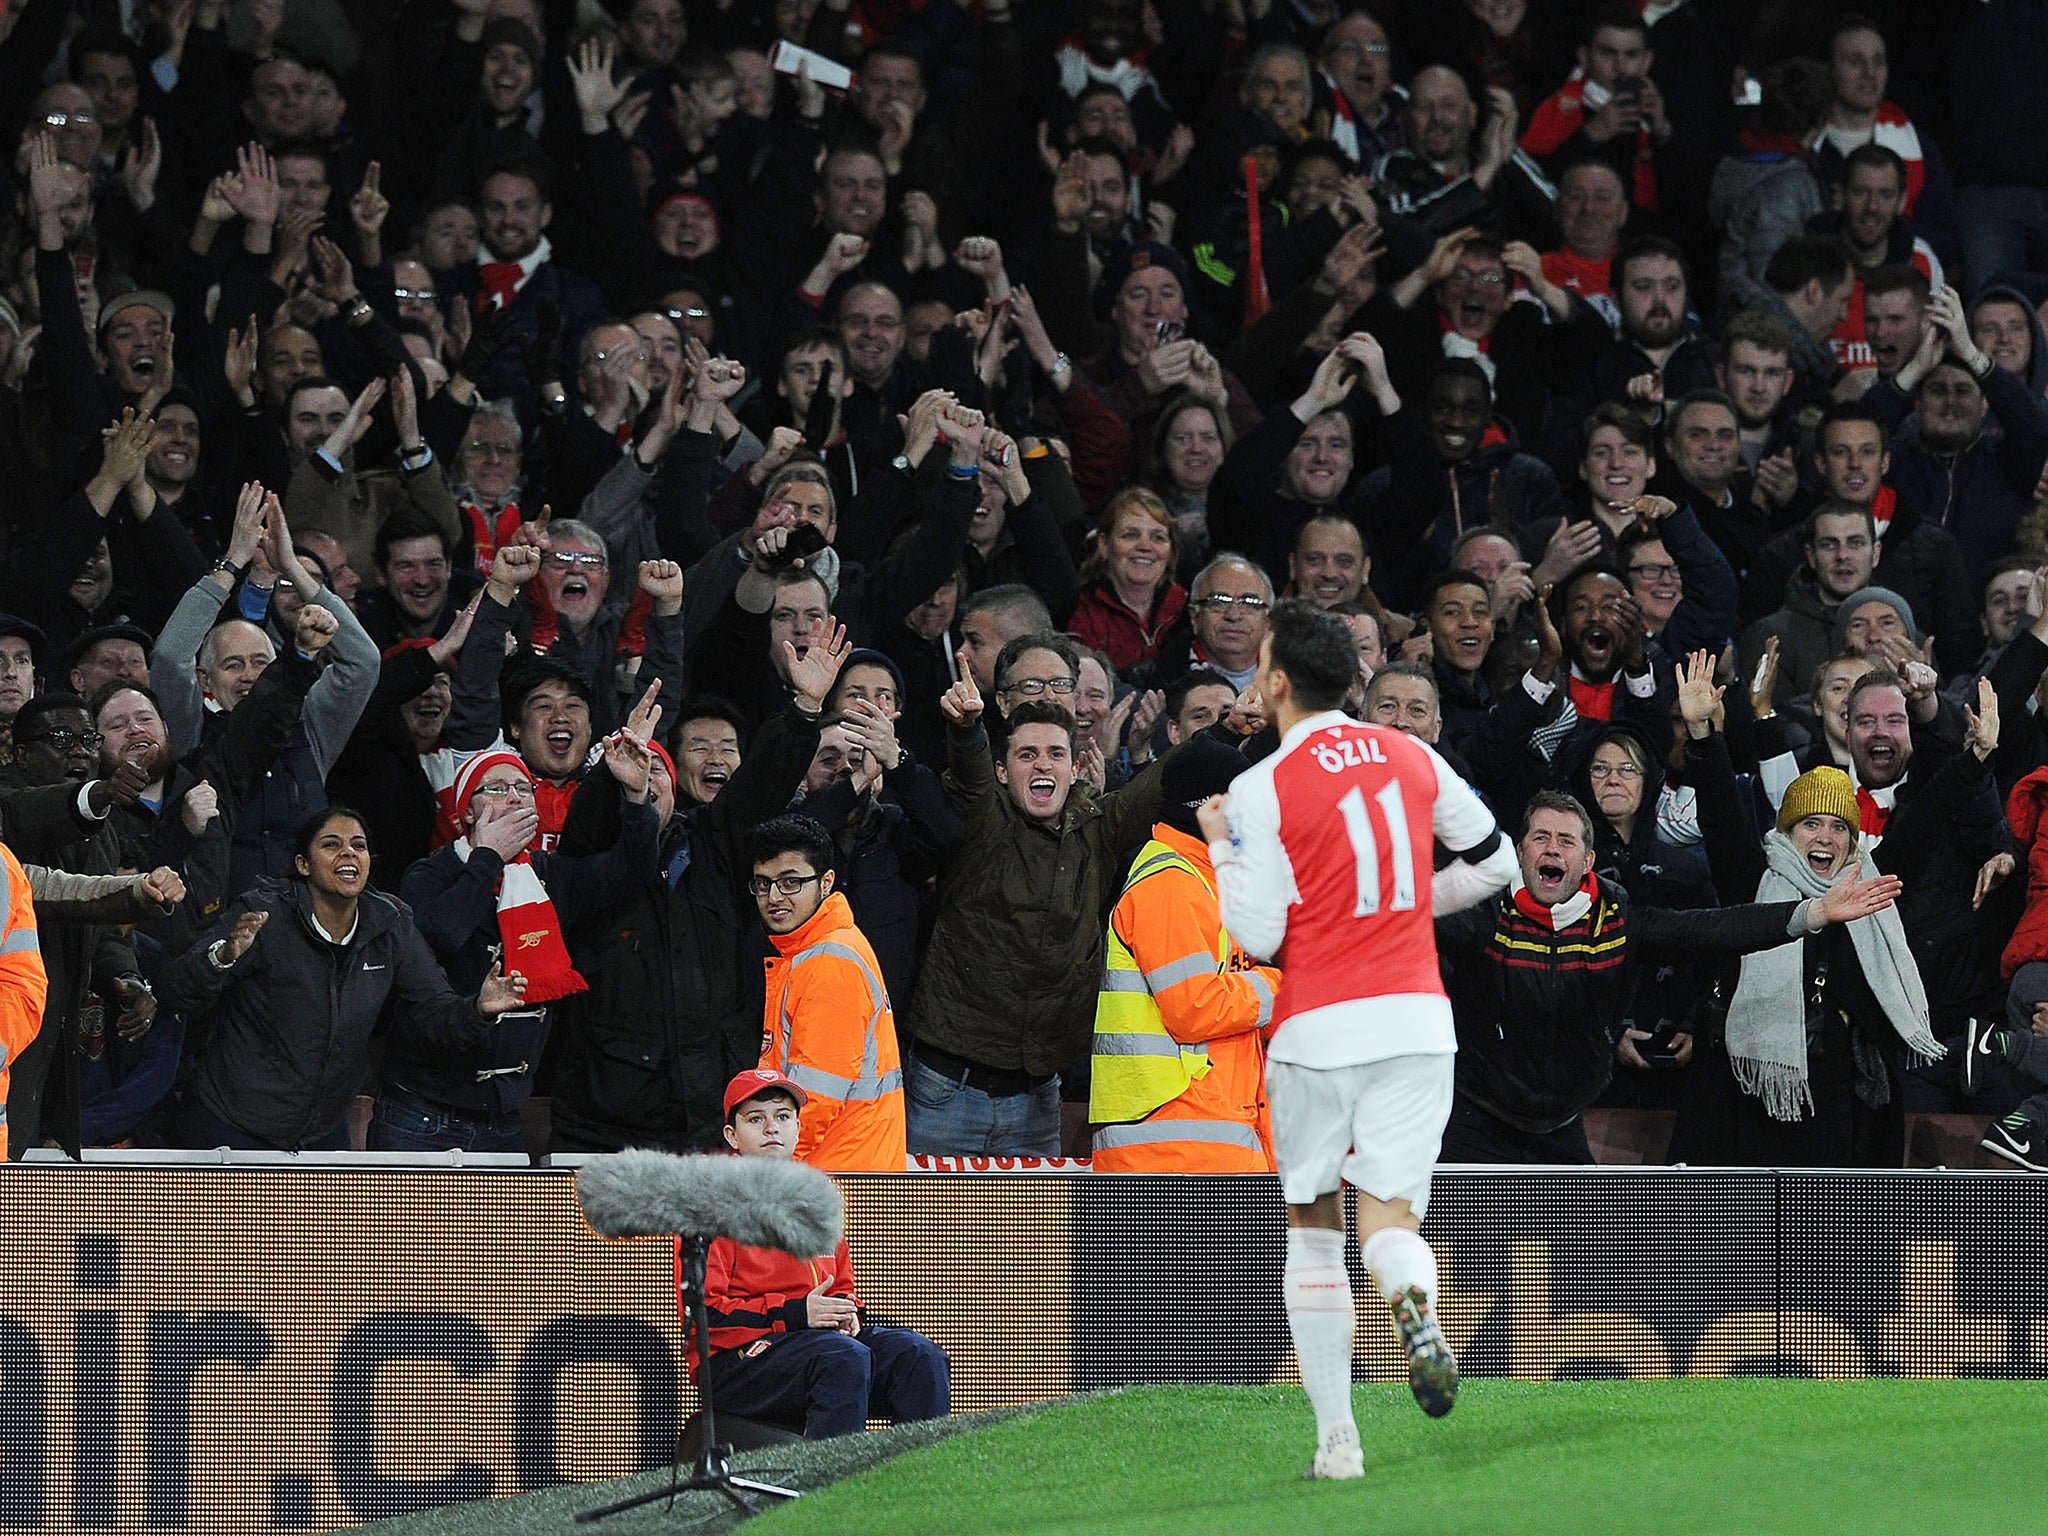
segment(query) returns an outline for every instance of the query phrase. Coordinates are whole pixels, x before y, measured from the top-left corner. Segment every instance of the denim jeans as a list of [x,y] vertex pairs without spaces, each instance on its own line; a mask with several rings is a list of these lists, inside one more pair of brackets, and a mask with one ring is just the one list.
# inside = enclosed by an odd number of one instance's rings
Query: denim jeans
[[525,1146],[521,1116],[517,1109],[496,1117],[465,1117],[432,1107],[408,1093],[387,1092],[378,1096],[367,1136],[368,1151],[432,1151],[456,1149],[479,1152],[524,1152]]
[[905,1060],[904,1073],[909,1152],[934,1155],[1057,1157],[1060,1153],[1060,1093],[1058,1077],[1020,1094],[995,1096],[967,1086],[910,1058]]

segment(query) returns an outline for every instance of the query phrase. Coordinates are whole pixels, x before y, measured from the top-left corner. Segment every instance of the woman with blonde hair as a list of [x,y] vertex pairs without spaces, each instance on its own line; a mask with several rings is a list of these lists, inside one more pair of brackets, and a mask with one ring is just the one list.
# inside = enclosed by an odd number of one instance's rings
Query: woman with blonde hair
[[1158,494],[1140,487],[1130,487],[1115,494],[1103,508],[1094,550],[1080,570],[1083,589],[1068,629],[1082,642],[1106,653],[1119,673],[1158,656],[1161,638],[1186,609],[1187,593],[1175,578],[1179,547],[1175,518]]

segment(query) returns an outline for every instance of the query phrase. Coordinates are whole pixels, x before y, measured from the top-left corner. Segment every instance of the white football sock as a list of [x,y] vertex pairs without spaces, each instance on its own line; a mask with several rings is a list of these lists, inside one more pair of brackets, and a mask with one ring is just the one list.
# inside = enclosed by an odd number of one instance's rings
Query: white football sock
[[1303,1382],[1316,1417],[1320,1444],[1325,1448],[1357,1442],[1351,1395],[1355,1307],[1344,1259],[1344,1233],[1324,1228],[1289,1228],[1283,1287],[1286,1309]]
[[1374,1232],[1362,1245],[1362,1261],[1384,1298],[1391,1303],[1395,1298],[1411,1289],[1420,1289],[1425,1297],[1426,1309],[1433,1313],[1438,1279],[1436,1259],[1428,1243],[1416,1232],[1405,1227],[1389,1226]]

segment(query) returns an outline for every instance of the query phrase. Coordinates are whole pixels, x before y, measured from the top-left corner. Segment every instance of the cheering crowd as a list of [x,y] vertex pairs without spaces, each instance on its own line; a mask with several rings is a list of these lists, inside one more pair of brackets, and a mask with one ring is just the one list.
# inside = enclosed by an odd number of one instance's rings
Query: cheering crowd
[[[384,9],[342,0],[12,0],[0,27],[0,826],[9,899],[0,970],[8,1145],[341,1148],[363,1094],[371,1148],[520,1150],[538,1097],[554,1152],[722,1146],[734,1074],[760,1067],[802,1090],[799,1154],[830,1168],[902,1168],[906,1154],[1079,1153],[1123,1171],[1270,1169],[1262,1052],[1287,956],[1249,953],[1221,926],[1203,804],[1276,746],[1259,680],[1431,742],[1515,840],[1512,889],[1437,924],[1461,1048],[1447,1159],[1586,1162],[1589,1107],[1672,1111],[1674,1160],[1898,1166],[1909,1112],[1975,1113],[2008,1163],[2048,1169],[2048,390],[2048,13],[2032,0],[1844,6],[1757,0],[417,0]],[[1367,902],[1399,806],[1346,811]]]

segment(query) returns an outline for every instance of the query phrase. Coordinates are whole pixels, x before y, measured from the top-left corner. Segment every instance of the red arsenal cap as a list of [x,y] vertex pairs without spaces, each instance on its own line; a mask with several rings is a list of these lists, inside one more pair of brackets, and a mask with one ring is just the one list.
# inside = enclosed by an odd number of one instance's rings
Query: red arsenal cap
[[807,1103],[808,1093],[786,1076],[770,1069],[751,1069],[737,1074],[728,1084],[724,1094],[724,1112],[728,1120],[737,1108],[749,1100],[769,1091],[780,1090],[791,1095],[800,1108]]

